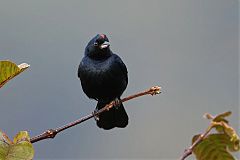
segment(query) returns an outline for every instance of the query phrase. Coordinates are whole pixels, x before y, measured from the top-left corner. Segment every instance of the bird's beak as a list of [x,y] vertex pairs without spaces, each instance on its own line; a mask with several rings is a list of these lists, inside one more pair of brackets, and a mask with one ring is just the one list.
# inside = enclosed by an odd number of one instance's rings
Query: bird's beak
[[102,49],[106,48],[110,46],[110,43],[106,41],[104,43],[100,45],[101,50]]

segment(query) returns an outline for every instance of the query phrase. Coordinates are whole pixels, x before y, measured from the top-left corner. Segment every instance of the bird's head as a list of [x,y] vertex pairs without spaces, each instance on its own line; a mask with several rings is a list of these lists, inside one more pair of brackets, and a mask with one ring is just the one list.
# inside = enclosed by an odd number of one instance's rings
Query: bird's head
[[91,58],[95,59],[99,59],[107,57],[111,54],[110,47],[109,48],[110,44],[109,41],[106,35],[104,34],[97,34],[94,38],[90,40],[85,50],[85,55],[90,57]]

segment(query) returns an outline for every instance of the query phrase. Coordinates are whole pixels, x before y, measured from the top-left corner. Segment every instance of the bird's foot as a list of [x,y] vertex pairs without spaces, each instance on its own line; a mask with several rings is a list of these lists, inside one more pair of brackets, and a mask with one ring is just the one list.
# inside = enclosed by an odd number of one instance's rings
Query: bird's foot
[[113,101],[113,105],[117,110],[119,108],[121,104],[121,100],[118,98],[117,98]]
[[92,112],[92,113],[95,120],[95,121],[99,121],[99,116],[95,114],[99,111],[96,109]]

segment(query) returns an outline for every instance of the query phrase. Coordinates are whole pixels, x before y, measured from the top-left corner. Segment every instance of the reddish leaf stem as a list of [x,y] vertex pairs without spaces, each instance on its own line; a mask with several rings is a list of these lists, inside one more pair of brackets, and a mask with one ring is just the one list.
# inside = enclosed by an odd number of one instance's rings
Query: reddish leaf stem
[[180,160],[184,160],[189,156],[192,154],[194,147],[200,143],[203,139],[207,137],[208,133],[210,132],[213,127],[213,125],[210,125],[205,132],[201,134],[198,138],[189,148],[185,150],[181,158],[180,159]]

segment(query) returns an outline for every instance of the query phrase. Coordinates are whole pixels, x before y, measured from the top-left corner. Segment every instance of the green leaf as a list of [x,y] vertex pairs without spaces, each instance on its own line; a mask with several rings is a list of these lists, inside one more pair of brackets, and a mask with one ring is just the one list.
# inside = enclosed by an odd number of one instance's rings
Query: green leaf
[[9,145],[13,144],[12,143],[10,139],[8,138],[6,134],[0,131],[0,160],[4,160],[7,154],[9,149]]
[[27,131],[20,131],[14,138],[13,142],[8,138],[6,134],[0,131],[0,160],[32,160],[34,155],[34,150],[32,145],[30,142],[30,138]]
[[[210,114],[205,114],[205,117],[211,121],[209,128],[206,132],[206,134],[201,134],[205,136],[201,138],[199,134],[193,137],[192,143],[196,142],[197,140],[201,142],[198,143],[193,148],[193,152],[196,156],[197,160],[232,160],[236,159],[232,156],[231,152],[235,152],[240,150],[240,142],[239,137],[236,132],[234,128],[233,128],[229,125],[229,121],[225,118],[231,115],[231,114],[230,110],[229,112],[225,112],[221,114],[214,116]],[[213,129],[215,129],[217,133],[205,135],[208,133]]]
[[4,61],[0,61],[0,88],[11,79],[19,74],[29,67],[31,65],[29,65],[25,63],[19,64],[21,65],[16,65],[16,64],[10,61],[6,60]]
[[[222,133],[226,135],[230,138],[231,144],[231,146],[229,148],[230,151],[239,151],[240,149],[240,141],[239,137],[234,129],[235,128],[232,128],[229,124],[224,122],[224,121],[220,122],[212,122],[214,128],[216,128],[216,130],[220,133]],[[219,130],[220,126],[222,128],[221,130],[223,131],[219,132]]]
[[[229,150],[232,146],[232,141],[229,139],[231,139],[228,135],[220,133],[216,134],[210,134],[197,145],[194,147],[193,152],[196,156],[197,160],[234,160],[234,158],[229,151]],[[200,135],[197,135],[193,137],[193,142],[194,142],[198,139]]]

